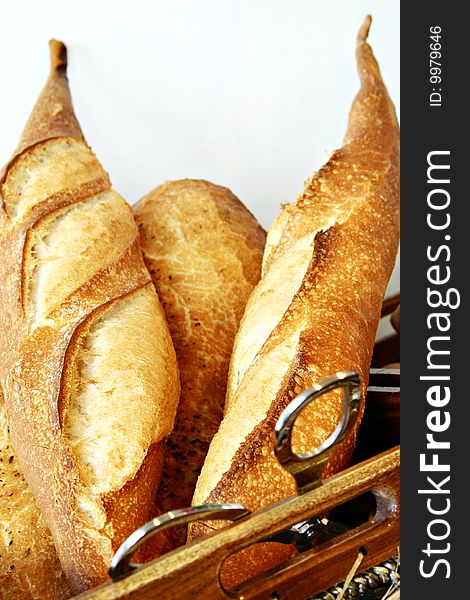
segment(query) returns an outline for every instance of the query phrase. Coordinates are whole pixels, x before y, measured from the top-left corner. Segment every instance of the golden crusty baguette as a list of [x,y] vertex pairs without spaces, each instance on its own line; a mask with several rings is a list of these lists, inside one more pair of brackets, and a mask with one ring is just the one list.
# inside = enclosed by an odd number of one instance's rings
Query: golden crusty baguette
[[0,599],[5,600],[28,600],[32,599],[49,600],[64,600],[72,595],[60,565],[48,526],[23,476],[11,443],[5,410],[3,395],[0,389]]
[[175,354],[164,315],[141,256],[138,232],[129,206],[111,187],[107,174],[88,147],[73,112],[66,74],[66,49],[62,43],[53,41],[51,45],[51,73],[22,135],[17,151],[0,175],[0,277],[2,284],[0,303],[0,374],[12,439],[23,473],[49,526],[63,568],[74,591],[84,590],[105,580],[113,553],[128,534],[148,519],[162,472],[164,443],[172,428],[180,391]]
[[[399,130],[393,106],[381,78],[378,66],[366,41],[370,25],[368,17],[359,32],[356,51],[361,88],[353,103],[343,147],[332,155],[328,162],[305,186],[304,192],[295,202],[285,207],[268,234],[262,278],[249,300],[235,343],[231,362],[224,420],[211,445],[196,488],[193,503],[238,502],[254,511],[297,492],[293,480],[278,464],[273,453],[273,428],[281,412],[295,395],[334,372],[352,369],[360,373],[364,399],[374,339],[384,293],[395,261],[399,234]],[[294,433],[294,450],[306,453],[327,439],[339,422],[342,395],[338,392],[322,397],[299,417]],[[222,575],[225,584],[231,586],[263,569],[278,564],[292,553],[292,548],[277,545],[261,544],[227,560]],[[342,469],[350,461],[357,429],[340,446],[328,464],[325,475]],[[190,540],[208,532],[207,526],[196,524],[190,528]],[[220,523],[211,523],[211,528],[220,527]]]
[[[164,473],[158,496],[159,506],[164,512],[190,505],[196,482],[210,443],[222,419],[229,363],[235,335],[249,295],[259,280],[265,237],[265,233],[248,210],[229,190],[206,181],[188,179],[165,183],[148,194],[134,206],[134,215],[139,226],[141,246],[145,264],[149,270],[161,301],[175,347],[181,378],[181,397],[173,431],[167,442]],[[186,528],[180,528],[173,537],[179,546],[185,542]]]

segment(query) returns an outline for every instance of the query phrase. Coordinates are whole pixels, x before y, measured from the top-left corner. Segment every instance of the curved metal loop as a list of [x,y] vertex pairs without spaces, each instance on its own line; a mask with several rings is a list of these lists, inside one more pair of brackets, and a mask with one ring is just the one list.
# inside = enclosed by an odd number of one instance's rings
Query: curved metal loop
[[141,564],[134,564],[130,562],[135,553],[144,542],[158,533],[175,526],[185,524],[202,519],[237,521],[251,512],[243,506],[238,504],[212,504],[180,509],[168,512],[150,521],[135,531],[124,541],[115,554],[108,572],[114,582],[127,576],[141,566]]
[[[275,454],[280,464],[294,476],[299,492],[303,493],[321,484],[321,475],[325,465],[332,453],[333,447],[337,444],[350,432],[356,421],[359,411],[361,396],[361,384],[360,377],[354,370],[335,373],[300,394],[290,402],[279,418],[275,427]],[[322,395],[337,388],[343,388],[343,395],[342,416],[339,424],[327,440],[309,453],[301,454],[294,453],[292,449],[292,434],[295,421],[303,410],[312,402]]]

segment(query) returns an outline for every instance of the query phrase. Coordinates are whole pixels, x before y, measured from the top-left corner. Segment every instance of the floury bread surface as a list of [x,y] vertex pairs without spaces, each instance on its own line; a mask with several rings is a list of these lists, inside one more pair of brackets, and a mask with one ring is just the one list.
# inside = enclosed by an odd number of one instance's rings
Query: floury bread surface
[[[278,464],[273,451],[273,428],[281,412],[298,393],[337,371],[354,369],[361,375],[363,398],[365,394],[374,340],[384,294],[395,260],[399,235],[399,130],[393,106],[381,78],[378,66],[366,41],[370,25],[369,17],[359,32],[356,51],[361,88],[353,103],[343,147],[332,155],[328,162],[305,186],[304,191],[294,203],[285,206],[269,232],[264,256],[262,278],[249,300],[235,343],[230,369],[224,420],[210,447],[193,499],[194,504],[229,502],[241,503],[251,510],[257,510],[296,492],[293,478]],[[326,440],[338,424],[341,411],[341,393],[330,393],[309,407],[298,419],[293,438],[294,451],[307,452]],[[293,548],[277,544],[260,544],[226,560],[222,574],[224,585],[231,586],[292,556]],[[325,475],[330,475],[348,465],[355,442],[357,427],[340,446],[328,464]],[[195,524],[190,528],[190,539],[194,539],[221,525],[216,522],[207,525]]]
[[164,315],[141,256],[138,233],[129,205],[110,186],[109,179],[84,139],[72,108],[66,75],[66,50],[62,43],[51,42],[51,73],[22,135],[17,151],[0,175],[0,230],[1,250],[0,373],[12,438],[23,473],[49,526],[63,568],[75,592],[104,582],[113,553],[129,533],[146,521],[153,510],[156,490],[162,473],[164,442],[172,428],[180,391],[175,354]]
[[[168,440],[163,477],[158,496],[159,507],[164,511],[190,506],[196,483],[210,443],[222,420],[229,364],[233,343],[248,297],[259,280],[265,237],[265,233],[248,210],[229,190],[206,181],[188,179],[169,182],[155,189],[134,206],[134,212],[139,228],[143,255],[162,303],[175,347],[181,376],[181,398],[173,431]],[[185,527],[171,531],[178,546],[186,541]]]

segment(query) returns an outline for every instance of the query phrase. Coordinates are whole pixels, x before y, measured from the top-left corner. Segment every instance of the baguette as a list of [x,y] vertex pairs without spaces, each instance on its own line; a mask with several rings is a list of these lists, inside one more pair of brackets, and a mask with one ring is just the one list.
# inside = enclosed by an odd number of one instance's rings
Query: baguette
[[[143,256],[161,300],[175,348],[181,377],[181,397],[173,431],[168,440],[163,477],[158,496],[160,508],[165,512],[190,505],[196,483],[210,443],[222,419],[229,363],[235,335],[248,298],[260,276],[265,233],[251,214],[229,190],[205,181],[184,180],[167,183],[157,188],[135,205],[134,214],[139,227]],[[175,545],[182,545],[186,540],[186,527],[172,530]]]
[[86,143],[72,108],[66,73],[66,49],[62,42],[51,43],[51,72],[22,135],[17,151],[0,175],[0,277],[2,282],[0,322],[0,374],[12,439],[24,475],[49,526],[63,569],[75,593],[104,582],[113,553],[126,537],[149,518],[163,466],[164,443],[173,426],[180,390],[175,354],[164,315],[141,256],[138,232],[129,206],[110,186],[109,178]]
[[0,599],[5,600],[28,600],[32,599],[45,600],[64,600],[72,595],[60,565],[49,529],[23,476],[10,440],[3,396],[0,389]]
[[[370,25],[370,16],[359,31],[356,51],[361,88],[353,103],[343,147],[332,155],[328,162],[305,186],[303,194],[292,204],[285,206],[269,232],[265,251],[262,278],[249,299],[234,346],[230,369],[224,420],[211,445],[196,487],[193,504],[237,502],[254,511],[296,493],[295,480],[278,464],[273,451],[273,430],[280,413],[297,394],[334,372],[352,369],[360,374],[364,399],[375,335],[384,294],[394,264],[399,238],[399,130],[394,110],[370,47],[366,42]],[[332,392],[313,403],[298,419],[293,438],[295,452],[308,452],[327,439],[339,422],[342,400],[341,392]],[[292,547],[277,544],[259,544],[227,559],[222,572],[222,582],[228,587],[282,562],[294,553]],[[348,465],[354,446],[357,428],[341,443],[329,462],[324,475],[329,476]],[[195,539],[221,524],[193,524],[188,538]]]

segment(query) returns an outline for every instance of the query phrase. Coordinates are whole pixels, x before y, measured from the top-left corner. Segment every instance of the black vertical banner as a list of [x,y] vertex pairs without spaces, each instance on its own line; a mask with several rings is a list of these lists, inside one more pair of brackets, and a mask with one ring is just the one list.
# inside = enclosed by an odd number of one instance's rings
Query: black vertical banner
[[466,183],[469,179],[469,102],[467,98],[469,45],[468,24],[460,4],[431,1],[423,3],[402,3],[401,44],[401,153],[402,157],[401,194],[402,217],[401,314],[402,348],[401,438],[402,458],[402,598],[442,599],[470,598],[470,564],[468,560],[468,542],[470,535],[470,494],[469,475],[470,437],[469,418],[470,390],[465,380],[470,374],[469,348],[470,338],[468,302],[470,271],[470,199]]

